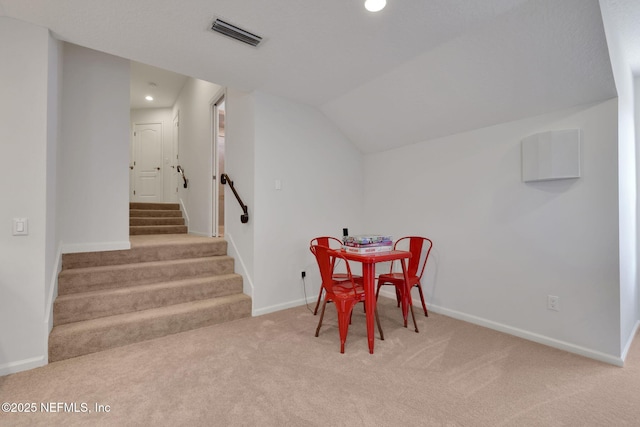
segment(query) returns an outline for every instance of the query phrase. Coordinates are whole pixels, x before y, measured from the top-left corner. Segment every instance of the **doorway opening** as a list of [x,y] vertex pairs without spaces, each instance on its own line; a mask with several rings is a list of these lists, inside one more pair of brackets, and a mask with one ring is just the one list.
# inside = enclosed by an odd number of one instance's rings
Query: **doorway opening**
[[223,93],[213,104],[212,113],[213,132],[212,133],[212,153],[213,173],[212,198],[213,202],[212,211],[212,236],[223,237],[225,225],[224,216],[224,187],[221,181],[220,176],[224,173],[225,143],[225,119],[226,115],[225,106],[225,97]]

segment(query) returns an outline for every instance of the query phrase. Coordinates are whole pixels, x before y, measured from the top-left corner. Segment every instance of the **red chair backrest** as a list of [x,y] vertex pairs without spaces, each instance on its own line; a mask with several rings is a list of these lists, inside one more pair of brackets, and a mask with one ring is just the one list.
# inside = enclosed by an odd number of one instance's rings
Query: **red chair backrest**
[[[340,249],[342,246],[342,242],[340,239],[330,236],[322,236],[311,239],[310,246],[322,246],[333,249]],[[336,258],[332,258],[331,270],[333,271],[335,268],[335,264]]]
[[342,247],[342,242],[340,239],[330,236],[321,236],[310,240],[310,246],[318,245],[328,247],[334,249],[338,249]]
[[[313,245],[309,247],[316,259],[320,272],[322,281],[322,285],[328,292],[332,293],[334,281],[333,278],[333,268],[336,258],[344,259],[349,281],[355,293],[355,284],[353,279],[348,261],[340,254],[335,252],[328,247],[319,245]],[[345,282],[341,282],[341,287],[344,287]]]
[[410,251],[412,255],[408,262],[407,269],[408,276],[416,276],[421,278],[424,272],[433,244],[431,240],[427,238],[418,236],[408,236],[398,239],[394,245],[394,249],[401,250],[406,250]]

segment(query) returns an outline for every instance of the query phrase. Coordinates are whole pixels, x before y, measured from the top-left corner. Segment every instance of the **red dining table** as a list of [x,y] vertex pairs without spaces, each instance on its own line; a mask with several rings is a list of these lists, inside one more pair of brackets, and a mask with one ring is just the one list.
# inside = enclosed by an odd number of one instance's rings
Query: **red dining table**
[[[402,265],[403,274],[405,275],[405,283],[409,283],[406,270],[406,260],[411,257],[411,252],[407,251],[394,250],[385,252],[369,253],[362,254],[358,253],[353,253],[342,250],[335,250],[348,260],[361,263],[362,267],[365,295],[365,304],[367,335],[370,354],[374,354],[374,322],[376,303],[375,274],[375,264],[381,262],[395,261],[399,260]],[[402,301],[402,309],[404,320],[404,326],[407,327],[407,318],[410,305],[412,304],[410,292],[404,291]],[[417,325],[414,331],[418,332]]]

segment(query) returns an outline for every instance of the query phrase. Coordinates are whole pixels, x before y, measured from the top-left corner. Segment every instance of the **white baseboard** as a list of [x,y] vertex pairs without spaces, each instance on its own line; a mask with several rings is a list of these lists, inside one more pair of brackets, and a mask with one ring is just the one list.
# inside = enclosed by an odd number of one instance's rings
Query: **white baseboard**
[[62,243],[60,243],[57,251],[55,263],[50,281],[49,294],[48,293],[45,306],[44,327],[44,351],[48,353],[48,337],[53,327],[53,305],[58,293],[58,276],[62,267]]
[[622,355],[621,357],[623,361],[626,360],[627,355],[633,341],[640,326],[640,321],[636,321],[635,325],[630,335],[627,340],[626,344],[623,350]]
[[[240,274],[243,278],[243,292],[248,295],[252,297],[253,301],[254,293],[254,284],[243,259],[238,250],[232,235],[228,231],[225,235],[225,239],[229,244],[228,248],[228,255],[232,257],[238,262],[233,265],[240,269]],[[255,311],[251,313],[253,316],[257,315]],[[247,286],[244,286],[246,282]],[[231,253],[229,253],[230,248]]]
[[79,243],[81,244],[67,244],[63,243],[61,248],[62,253],[96,252],[101,251],[124,250],[131,249],[131,245],[129,240],[125,241],[109,242]]
[[45,319],[49,318],[51,314],[54,300],[57,296],[57,279],[62,267],[62,243],[59,243],[56,258],[50,282],[50,290],[47,299],[45,314]]
[[187,226],[187,230],[189,227],[189,217],[187,209],[185,204],[182,198],[179,198],[179,202],[182,213],[185,221],[185,225]]
[[[433,312],[484,327],[555,348],[620,367],[624,366],[624,357],[618,357],[549,337],[503,324],[458,311],[434,305],[427,304],[427,308]],[[316,302],[317,296],[310,299],[301,299],[288,302],[259,309],[254,311],[254,316],[262,315],[281,310],[302,305]],[[396,296],[395,293],[381,288],[380,296],[395,300]],[[640,327],[640,323],[638,323],[628,342],[623,356],[625,356],[630,346],[636,330]],[[414,300],[414,306],[421,309],[421,302]]]
[[312,297],[314,298],[308,300],[302,299],[291,301],[284,303],[258,309],[253,310],[252,316],[258,316],[267,314],[307,304],[316,303],[317,297]]
[[47,358],[44,356],[35,357],[13,362],[8,363],[0,365],[0,377],[3,376],[15,373],[32,369],[43,366],[47,364]]
[[[624,362],[624,358],[607,354],[591,349],[583,347],[542,335],[503,324],[458,311],[434,305],[427,304],[428,310],[450,317],[518,337],[589,358],[617,366],[623,366]],[[380,295],[395,299],[395,293],[383,290],[381,290]],[[421,308],[421,302],[413,300],[414,306]]]

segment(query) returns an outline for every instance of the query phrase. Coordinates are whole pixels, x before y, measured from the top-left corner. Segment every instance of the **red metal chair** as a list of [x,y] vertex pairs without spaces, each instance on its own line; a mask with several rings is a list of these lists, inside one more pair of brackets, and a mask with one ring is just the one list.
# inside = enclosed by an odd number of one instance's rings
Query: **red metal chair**
[[[314,245],[309,248],[315,256],[320,272],[322,280],[322,287],[325,292],[325,296],[320,317],[315,336],[318,338],[324,315],[327,302],[332,301],[337,309],[339,333],[341,346],[340,352],[343,353],[353,308],[357,302],[365,302],[365,294],[363,284],[356,283],[352,275],[348,261],[341,254],[331,251],[329,247],[318,245]],[[342,259],[345,263],[347,280],[335,280],[333,277],[333,269],[336,259]],[[384,340],[384,337],[376,307],[375,316],[381,339]]]
[[407,269],[408,280],[409,280],[408,286],[405,287],[403,272],[394,272],[394,264],[391,265],[390,273],[386,274],[381,274],[378,278],[376,297],[377,298],[381,287],[385,285],[393,285],[396,289],[396,295],[399,307],[405,288],[409,291],[414,287],[418,288],[424,313],[428,318],[428,313],[424,298],[421,281],[433,244],[431,240],[425,237],[413,236],[409,236],[398,239],[394,245],[394,250],[406,250],[411,251],[412,255],[408,262]]
[[[342,241],[336,237],[328,236],[322,236],[314,238],[310,242],[310,246],[318,245],[328,247],[332,249],[340,249],[342,246]],[[349,279],[346,273],[335,273],[335,258],[333,258],[333,263],[331,267],[331,271],[333,272],[333,279],[340,281],[345,281]],[[324,290],[322,286],[320,288],[319,294],[315,308],[313,314],[317,316],[318,309],[323,296]],[[358,283],[362,283],[363,277],[358,275],[353,275],[353,279]]]

